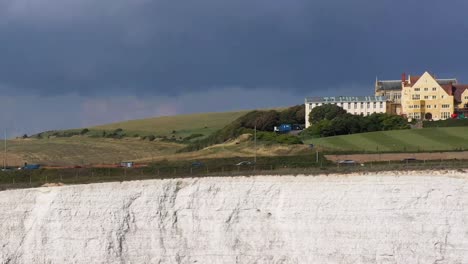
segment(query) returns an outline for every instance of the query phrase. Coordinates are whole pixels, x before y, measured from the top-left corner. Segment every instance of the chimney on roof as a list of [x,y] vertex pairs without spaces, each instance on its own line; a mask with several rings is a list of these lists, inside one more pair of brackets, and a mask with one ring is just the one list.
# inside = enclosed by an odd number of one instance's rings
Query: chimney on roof
[[406,74],[404,71],[402,74],[402,78],[401,76],[402,83],[406,82]]

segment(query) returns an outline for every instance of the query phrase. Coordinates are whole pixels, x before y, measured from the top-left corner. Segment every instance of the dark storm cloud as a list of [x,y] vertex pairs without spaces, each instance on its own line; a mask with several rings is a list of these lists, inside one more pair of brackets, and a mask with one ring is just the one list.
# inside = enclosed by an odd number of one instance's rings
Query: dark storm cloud
[[464,64],[468,56],[464,48],[468,42],[468,21],[463,17],[468,5],[465,1],[377,1],[373,0],[337,1],[324,0],[320,1],[241,0],[233,1],[206,0],[192,1],[154,0],[100,0],[50,0],[46,1],[0,0],[0,86],[5,93],[50,95],[65,94],[96,95],[170,95],[228,87],[288,89],[291,93],[307,95],[314,91],[339,87],[363,85],[359,92],[368,92],[376,75],[383,78],[398,78],[403,70],[417,73],[426,70],[467,80]]

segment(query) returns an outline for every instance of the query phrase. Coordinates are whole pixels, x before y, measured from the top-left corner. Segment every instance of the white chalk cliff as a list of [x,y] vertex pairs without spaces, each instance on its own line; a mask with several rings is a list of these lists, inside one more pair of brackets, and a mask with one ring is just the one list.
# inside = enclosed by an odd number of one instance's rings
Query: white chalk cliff
[[468,263],[468,174],[456,171],[443,173],[424,172],[395,175],[382,173],[377,175],[319,176],[274,176],[157,180],[83,185],[17,190],[0,192],[0,263],[211,263],[387,263]]

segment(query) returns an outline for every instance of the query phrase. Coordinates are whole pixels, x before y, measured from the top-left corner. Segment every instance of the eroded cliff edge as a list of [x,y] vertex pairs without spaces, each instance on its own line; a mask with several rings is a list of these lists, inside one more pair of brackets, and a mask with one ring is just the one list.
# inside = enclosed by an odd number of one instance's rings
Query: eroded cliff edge
[[383,173],[377,175],[275,176],[157,180],[55,187],[0,192],[0,263],[304,263],[468,263],[468,174],[460,171],[446,172],[415,172],[398,175]]

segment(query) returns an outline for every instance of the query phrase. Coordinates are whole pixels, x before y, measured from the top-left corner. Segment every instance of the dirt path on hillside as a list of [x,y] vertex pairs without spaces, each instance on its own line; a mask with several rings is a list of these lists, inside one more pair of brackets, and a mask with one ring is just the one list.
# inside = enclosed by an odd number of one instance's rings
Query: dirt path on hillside
[[400,161],[407,158],[415,158],[419,160],[441,160],[439,159],[447,160],[451,159],[468,160],[468,151],[461,152],[445,152],[423,153],[394,153],[372,154],[360,154],[338,155],[326,155],[325,157],[330,160],[335,162],[341,160],[354,160],[363,163],[363,162],[382,161]]

